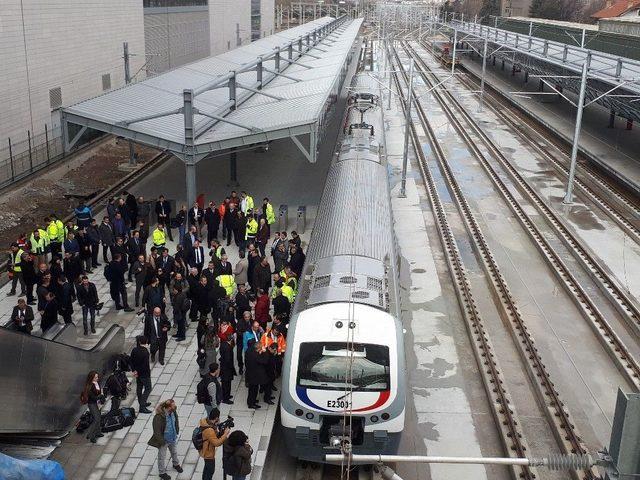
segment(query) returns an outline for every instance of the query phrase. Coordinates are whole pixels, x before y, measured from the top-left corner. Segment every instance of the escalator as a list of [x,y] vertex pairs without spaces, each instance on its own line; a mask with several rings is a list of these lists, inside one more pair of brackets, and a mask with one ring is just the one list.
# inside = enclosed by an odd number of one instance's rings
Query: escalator
[[23,334],[12,329],[10,325],[0,328],[0,363],[2,367],[0,390],[0,441],[30,439],[58,439],[66,435],[73,427],[83,408],[80,403],[79,396],[89,371],[96,370],[103,374],[111,369],[114,356],[123,352],[125,339],[124,328],[113,324],[92,349],[85,349],[74,346],[77,328],[72,324],[55,326],[42,337]]

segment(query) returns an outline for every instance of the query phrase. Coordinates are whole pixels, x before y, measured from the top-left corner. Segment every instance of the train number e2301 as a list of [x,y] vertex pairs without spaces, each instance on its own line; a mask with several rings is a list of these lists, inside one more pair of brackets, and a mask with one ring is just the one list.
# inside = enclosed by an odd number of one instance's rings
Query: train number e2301
[[351,402],[350,402],[346,400],[327,400],[327,407],[330,408],[348,408],[351,406]]

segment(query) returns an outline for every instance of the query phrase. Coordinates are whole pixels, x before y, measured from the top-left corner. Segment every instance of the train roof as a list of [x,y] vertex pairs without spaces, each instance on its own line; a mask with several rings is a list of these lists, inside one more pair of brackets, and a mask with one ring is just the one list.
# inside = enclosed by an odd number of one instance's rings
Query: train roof
[[[295,326],[295,342],[298,343],[322,340],[322,342],[337,342],[350,340],[356,343],[366,343],[391,346],[395,344],[396,338],[396,328],[401,328],[393,316],[385,312],[366,305],[345,302],[314,306],[305,310],[298,315]],[[349,332],[349,321],[354,323],[353,331]]]

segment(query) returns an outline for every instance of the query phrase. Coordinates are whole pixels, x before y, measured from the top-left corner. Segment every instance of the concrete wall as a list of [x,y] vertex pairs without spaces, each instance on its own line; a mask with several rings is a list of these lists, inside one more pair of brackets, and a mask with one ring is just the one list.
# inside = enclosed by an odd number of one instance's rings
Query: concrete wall
[[144,30],[147,60],[147,70],[150,75],[157,74],[165,71],[211,55],[208,10],[208,6],[192,6],[186,7],[144,8]]
[[600,32],[608,32],[626,35],[640,36],[640,21],[638,21],[637,17],[631,17],[628,21],[622,20],[626,17],[622,17],[615,19],[601,19],[598,23]]
[[275,33],[275,0],[261,0],[261,36],[263,37],[271,35]]
[[211,54],[216,55],[238,47],[238,32],[240,37],[239,39],[242,45],[249,43],[251,40],[251,0],[209,0],[210,43],[211,47]]
[[0,12],[0,158],[10,136],[14,145],[27,137],[27,129],[38,134],[44,131],[45,123],[51,128],[52,112],[48,90],[60,87],[63,107],[103,93],[102,74],[110,74],[111,88],[117,88],[124,83],[122,52],[122,41],[128,41],[130,52],[138,55],[130,59],[132,75],[143,65],[145,57],[144,33],[141,0],[61,0],[54,2],[44,2],[40,0],[1,0]]

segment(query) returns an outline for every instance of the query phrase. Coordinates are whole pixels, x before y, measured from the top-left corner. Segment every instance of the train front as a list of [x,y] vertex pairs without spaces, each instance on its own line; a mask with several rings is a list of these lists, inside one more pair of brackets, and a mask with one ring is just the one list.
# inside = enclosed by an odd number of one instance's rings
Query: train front
[[[345,446],[354,453],[369,454],[380,453],[391,454],[396,452],[404,425],[405,387],[402,326],[386,307],[387,296],[382,289],[383,282],[376,282],[377,276],[355,274],[339,267],[343,260],[346,267],[347,259],[333,257],[330,276],[320,274],[312,280],[310,300],[313,306],[304,310],[297,315],[283,375],[281,402],[281,420],[289,453],[301,460],[323,462],[326,453],[340,453]],[[325,303],[312,301],[327,296],[341,296],[343,301]],[[377,261],[360,257],[354,261],[371,267],[376,266]]]

